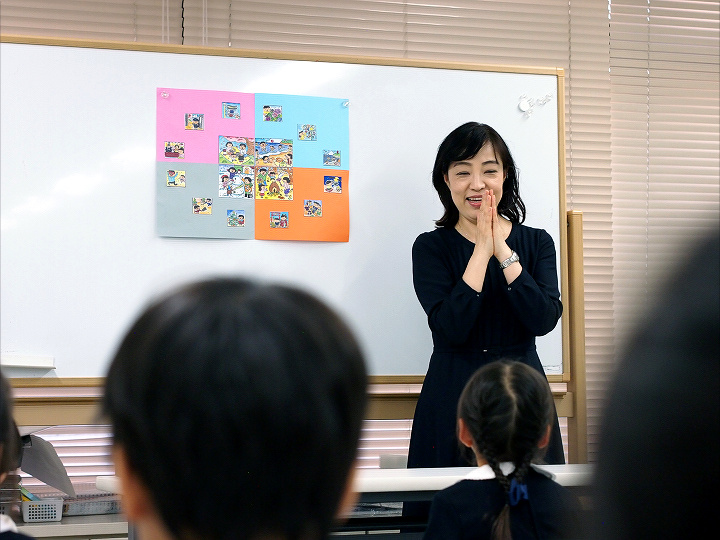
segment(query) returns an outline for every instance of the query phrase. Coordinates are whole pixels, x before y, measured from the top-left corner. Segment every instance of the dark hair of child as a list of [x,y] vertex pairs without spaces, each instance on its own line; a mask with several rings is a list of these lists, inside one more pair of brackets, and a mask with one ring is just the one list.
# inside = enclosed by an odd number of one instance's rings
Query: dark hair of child
[[[511,361],[495,361],[481,368],[471,377],[460,397],[458,407],[458,418],[463,420],[475,445],[475,451],[487,460],[507,496],[506,503],[495,520],[492,529],[492,540],[511,540],[510,523],[510,506],[522,496],[524,480],[532,462],[539,460],[546,450],[537,446],[552,423],[554,408],[552,395],[548,382],[538,371],[523,363]],[[500,462],[512,462],[516,467],[508,478],[500,468]]]
[[133,324],[120,344],[107,375],[103,409],[113,425],[114,443],[125,451],[130,468],[142,479],[172,537],[180,539],[218,539],[252,538],[323,539],[333,523],[355,459],[365,409],[367,376],[363,355],[353,334],[336,312],[311,294],[292,287],[229,277],[195,282],[175,290],[152,303]]
[[5,377],[0,372],[0,475],[15,470],[19,465],[18,461],[21,443],[17,427],[13,419],[12,410],[12,401],[10,385]]

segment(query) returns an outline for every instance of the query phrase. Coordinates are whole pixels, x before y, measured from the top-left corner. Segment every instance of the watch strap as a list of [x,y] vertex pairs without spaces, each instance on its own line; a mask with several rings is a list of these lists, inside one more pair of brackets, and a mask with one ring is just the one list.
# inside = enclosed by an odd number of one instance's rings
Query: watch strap
[[513,250],[511,256],[506,259],[500,263],[500,269],[504,269],[508,267],[512,264],[519,261],[519,257],[517,253]]

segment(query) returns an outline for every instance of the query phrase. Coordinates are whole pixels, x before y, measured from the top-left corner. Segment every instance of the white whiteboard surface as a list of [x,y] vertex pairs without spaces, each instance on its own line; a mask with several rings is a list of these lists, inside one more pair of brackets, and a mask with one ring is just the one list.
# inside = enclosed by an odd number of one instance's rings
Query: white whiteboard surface
[[[3,355],[54,356],[56,377],[103,377],[119,339],[149,298],[180,282],[220,274],[241,274],[293,284],[313,291],[342,313],[359,337],[374,375],[424,375],[432,350],[430,329],[412,287],[411,246],[418,234],[431,229],[443,211],[431,183],[431,171],[437,147],[447,133],[471,119],[494,126],[506,140],[520,169],[520,192],[529,210],[526,224],[548,230],[561,257],[560,224],[566,218],[560,195],[557,75],[516,73],[215,56],[9,43],[0,46],[1,165],[1,346]],[[161,87],[293,94],[345,98],[350,101],[350,239],[347,243],[161,238],[155,234],[155,89]],[[562,323],[549,335],[538,339],[539,355],[549,374],[562,371]],[[552,97],[526,116],[518,107],[521,95],[533,99]]]

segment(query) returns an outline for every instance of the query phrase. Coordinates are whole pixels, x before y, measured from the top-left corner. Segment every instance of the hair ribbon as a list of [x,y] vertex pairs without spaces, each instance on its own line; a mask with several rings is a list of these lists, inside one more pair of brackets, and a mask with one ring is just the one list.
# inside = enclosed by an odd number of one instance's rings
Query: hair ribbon
[[528,496],[527,485],[524,483],[518,483],[515,478],[512,478],[508,494],[510,506],[515,506],[523,499],[528,500]]

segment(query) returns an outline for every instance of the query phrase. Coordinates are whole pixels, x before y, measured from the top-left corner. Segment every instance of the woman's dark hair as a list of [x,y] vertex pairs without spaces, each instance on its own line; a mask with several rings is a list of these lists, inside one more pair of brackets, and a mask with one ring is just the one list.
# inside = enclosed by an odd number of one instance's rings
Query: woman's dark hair
[[[551,391],[547,380],[539,371],[519,361],[495,361],[479,369],[468,381],[459,400],[457,417],[463,420],[475,444],[477,452],[486,459],[507,495],[510,491],[511,479],[504,475],[500,467],[500,462],[511,462],[516,466],[511,476],[518,484],[523,484],[531,463],[541,458],[545,450],[537,447],[553,419],[554,405]],[[511,539],[508,501],[493,523],[493,540]]]
[[14,421],[12,411],[12,396],[10,386],[6,378],[0,372],[0,474],[6,473],[14,470],[19,467],[19,458],[21,446],[21,442],[17,427]]
[[432,174],[432,181],[445,210],[444,215],[435,223],[439,227],[454,227],[459,218],[459,212],[452,199],[450,191],[445,179],[451,163],[471,158],[476,155],[485,144],[489,142],[493,147],[497,159],[502,162],[505,175],[502,197],[498,204],[498,214],[517,224],[524,222],[526,209],[519,193],[519,174],[513,158],[507,145],[500,135],[490,126],[474,122],[467,122],[449,133],[439,146]]
[[178,539],[234,539],[276,535],[288,539],[322,539],[333,522],[355,458],[366,401],[367,373],[362,353],[352,333],[336,313],[311,294],[286,286],[259,283],[239,278],[220,278],[187,285],[157,300],[140,315],[121,343],[107,375],[103,409],[112,423],[115,443],[125,451],[130,466],[147,488],[166,527]]

